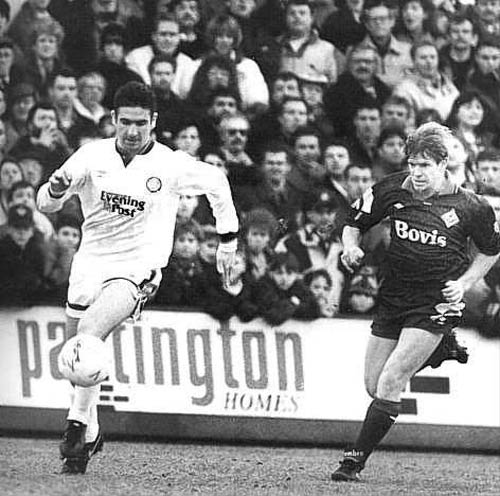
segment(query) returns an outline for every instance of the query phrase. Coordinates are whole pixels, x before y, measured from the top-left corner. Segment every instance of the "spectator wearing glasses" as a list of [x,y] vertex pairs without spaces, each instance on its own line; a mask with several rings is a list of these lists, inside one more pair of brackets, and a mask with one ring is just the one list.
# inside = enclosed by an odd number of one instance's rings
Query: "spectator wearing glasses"
[[364,6],[363,21],[368,32],[368,34],[362,42],[376,48],[378,55],[378,62],[376,72],[379,78],[391,88],[396,85],[413,65],[410,53],[411,45],[406,42],[397,40],[392,32],[395,25],[395,14],[394,10],[387,0],[367,0]]

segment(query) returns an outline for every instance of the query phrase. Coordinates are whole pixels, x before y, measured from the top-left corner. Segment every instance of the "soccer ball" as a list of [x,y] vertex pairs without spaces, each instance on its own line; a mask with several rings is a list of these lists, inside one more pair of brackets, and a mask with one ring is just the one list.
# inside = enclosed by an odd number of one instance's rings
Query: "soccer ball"
[[94,386],[102,382],[108,378],[111,367],[111,359],[109,351],[103,341],[97,337],[85,334],[81,334],[73,337],[66,342],[62,348],[58,360],[59,368],[63,376],[75,385],[86,387]]

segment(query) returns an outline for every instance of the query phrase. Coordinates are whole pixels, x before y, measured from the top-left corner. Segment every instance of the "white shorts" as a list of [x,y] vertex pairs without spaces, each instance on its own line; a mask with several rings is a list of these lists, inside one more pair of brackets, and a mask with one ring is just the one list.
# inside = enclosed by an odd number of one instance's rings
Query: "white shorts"
[[71,270],[66,308],[66,313],[69,317],[76,318],[81,318],[86,310],[97,298],[101,292],[108,284],[120,279],[130,281],[138,303],[143,298],[147,299],[148,293],[153,293],[160,283],[161,277],[161,269],[128,270],[123,266],[118,265],[113,267],[109,264],[105,265],[94,260],[84,260],[75,256]]

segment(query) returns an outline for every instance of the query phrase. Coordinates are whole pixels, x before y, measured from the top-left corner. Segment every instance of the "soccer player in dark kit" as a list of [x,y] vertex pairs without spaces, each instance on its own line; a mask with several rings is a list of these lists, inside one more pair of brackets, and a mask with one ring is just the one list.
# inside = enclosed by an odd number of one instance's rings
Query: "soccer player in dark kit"
[[[368,190],[352,207],[350,217],[343,232],[344,251],[340,259],[350,272],[361,263],[365,253],[359,248],[362,234],[387,216],[391,224],[391,240],[386,259],[386,275],[381,285],[378,305],[365,358],[365,387],[373,400],[368,408],[364,422],[354,446],[345,452],[339,467],[332,474],[333,481],[357,481],[367,459],[392,426],[400,410],[400,397],[411,377],[425,365],[442,340],[459,323],[464,305],[463,301],[464,292],[485,275],[499,257],[500,249],[500,234],[493,210],[486,201],[472,192],[454,185],[447,175],[448,152],[447,147],[451,134],[448,128],[432,122],[421,126],[406,141],[406,151],[409,171],[388,176]],[[471,262],[468,256],[468,245],[471,238],[480,251]]]

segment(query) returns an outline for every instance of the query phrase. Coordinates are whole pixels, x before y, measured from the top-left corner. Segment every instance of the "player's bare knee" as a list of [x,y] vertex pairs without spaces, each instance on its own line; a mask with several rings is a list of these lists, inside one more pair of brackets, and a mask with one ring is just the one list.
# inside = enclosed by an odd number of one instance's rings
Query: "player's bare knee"
[[406,374],[395,372],[390,372],[388,373],[382,373],[378,382],[375,395],[377,398],[386,400],[395,401],[399,400],[399,397],[405,388],[408,381]]

